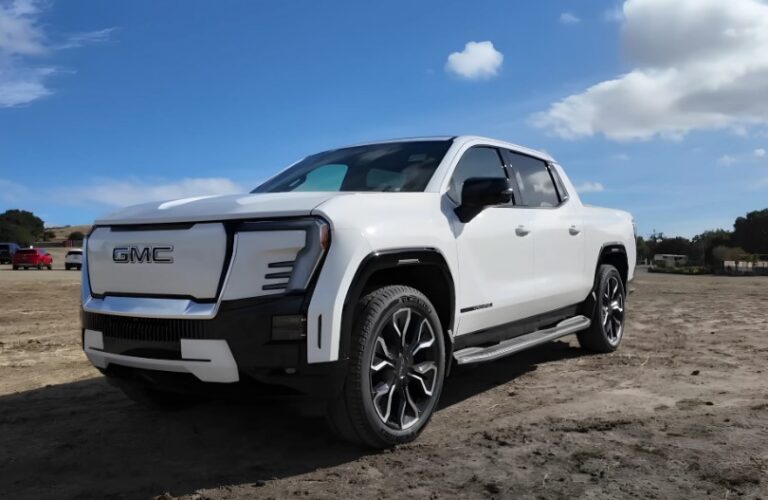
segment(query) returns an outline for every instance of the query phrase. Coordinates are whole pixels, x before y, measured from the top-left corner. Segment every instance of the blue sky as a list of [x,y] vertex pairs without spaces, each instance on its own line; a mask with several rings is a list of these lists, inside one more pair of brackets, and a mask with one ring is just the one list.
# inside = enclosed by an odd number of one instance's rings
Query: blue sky
[[243,1],[128,2],[0,0],[0,208],[30,209],[52,225],[87,223],[119,206],[153,199],[249,189],[278,169],[307,154],[350,143],[403,136],[469,133],[487,135],[548,151],[566,168],[585,202],[630,210],[644,235],[654,229],[689,236],[706,229],[731,226],[735,217],[768,206],[768,38],[768,7],[762,0],[492,1],[389,2]]

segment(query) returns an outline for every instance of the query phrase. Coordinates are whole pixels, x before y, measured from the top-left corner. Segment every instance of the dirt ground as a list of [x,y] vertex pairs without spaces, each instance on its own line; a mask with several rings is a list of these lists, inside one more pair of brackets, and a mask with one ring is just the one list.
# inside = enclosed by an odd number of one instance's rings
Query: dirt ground
[[139,408],[105,383],[80,352],[78,324],[79,278],[75,271],[14,271],[0,265],[0,495],[4,498],[138,498],[183,496],[190,498],[455,498],[462,497],[531,498],[768,498],[768,278],[655,276],[638,270],[626,334],[621,350],[611,355],[586,355],[571,339],[455,374],[447,382],[440,409],[418,441],[380,454],[339,443],[326,431],[321,420],[298,417],[290,407],[273,402],[216,402],[169,414]]

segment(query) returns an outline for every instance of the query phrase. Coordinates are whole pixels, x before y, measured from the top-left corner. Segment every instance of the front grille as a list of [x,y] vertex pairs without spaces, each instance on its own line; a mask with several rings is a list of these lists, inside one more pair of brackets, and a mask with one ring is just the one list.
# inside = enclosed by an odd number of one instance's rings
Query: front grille
[[196,320],[170,319],[136,318],[96,314],[86,314],[85,321],[85,328],[103,332],[104,337],[117,339],[150,342],[170,342],[177,343],[182,339],[207,339],[206,321]]

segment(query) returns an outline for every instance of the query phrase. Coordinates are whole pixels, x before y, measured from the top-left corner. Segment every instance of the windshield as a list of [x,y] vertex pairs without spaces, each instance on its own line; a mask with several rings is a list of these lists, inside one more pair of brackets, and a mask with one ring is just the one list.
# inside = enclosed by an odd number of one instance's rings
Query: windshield
[[424,190],[452,142],[450,139],[439,141],[419,141],[395,142],[360,146],[328,151],[307,157],[258,187],[251,192],[259,193],[302,191],[322,191],[326,192],[353,191],[404,192],[420,192]]

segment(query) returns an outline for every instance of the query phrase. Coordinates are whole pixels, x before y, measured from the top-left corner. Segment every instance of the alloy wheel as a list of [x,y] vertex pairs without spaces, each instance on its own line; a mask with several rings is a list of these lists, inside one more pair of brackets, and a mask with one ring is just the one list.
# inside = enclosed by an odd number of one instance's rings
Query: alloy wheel
[[423,417],[434,397],[437,386],[439,355],[435,332],[426,316],[414,308],[404,307],[394,311],[380,330],[374,343],[370,366],[370,393],[375,411],[381,421],[389,427],[398,430],[405,430],[417,424]]
[[611,276],[609,279],[603,292],[601,303],[602,309],[602,325],[603,331],[609,343],[614,346],[618,344],[623,333],[624,313],[624,296],[620,281],[616,276]]

